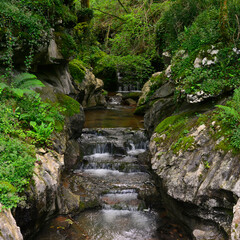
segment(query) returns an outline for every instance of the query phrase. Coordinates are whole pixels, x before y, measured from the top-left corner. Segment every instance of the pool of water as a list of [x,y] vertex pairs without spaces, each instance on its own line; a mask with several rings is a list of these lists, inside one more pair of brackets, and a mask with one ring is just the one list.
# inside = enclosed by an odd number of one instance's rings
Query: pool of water
[[134,115],[134,111],[135,109],[134,107],[122,106],[116,106],[111,108],[106,109],[102,109],[86,110],[85,113],[85,118],[86,118],[84,127],[87,128],[107,128],[126,127],[131,127],[134,129],[144,128],[143,119],[143,117]]

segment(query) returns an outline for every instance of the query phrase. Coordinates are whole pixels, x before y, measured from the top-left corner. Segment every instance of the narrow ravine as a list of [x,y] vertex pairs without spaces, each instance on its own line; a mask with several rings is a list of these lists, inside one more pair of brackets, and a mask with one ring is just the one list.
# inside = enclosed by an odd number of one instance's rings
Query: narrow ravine
[[[160,215],[159,206],[161,201],[153,179],[147,165],[148,153],[148,139],[144,130],[140,119],[133,116],[133,108],[120,105],[115,96],[110,99],[109,108],[104,110],[91,110],[86,113],[86,122],[79,143],[82,149],[83,155],[83,160],[71,173],[63,177],[63,185],[67,187],[71,192],[80,197],[81,201],[84,206],[88,206],[85,211],[69,216],[59,216],[47,223],[40,233],[35,239],[40,240],[50,239],[55,240],[64,239],[121,240],[134,239],[138,240],[163,239],[187,239],[176,229],[167,237],[162,237],[160,229],[163,229],[167,222]],[[169,233],[172,229],[170,226]]]

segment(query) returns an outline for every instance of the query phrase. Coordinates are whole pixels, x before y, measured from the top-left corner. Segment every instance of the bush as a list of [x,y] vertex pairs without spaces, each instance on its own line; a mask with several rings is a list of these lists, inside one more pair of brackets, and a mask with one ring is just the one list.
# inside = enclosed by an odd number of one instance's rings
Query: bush
[[34,147],[27,144],[17,139],[10,138],[2,135],[0,131],[0,202],[5,206],[3,207],[9,208],[16,207],[19,201],[24,198],[18,196],[25,190],[23,189],[28,185],[33,173],[34,163],[36,160],[34,156],[35,152],[34,151]]
[[228,101],[226,105],[227,106],[217,105],[219,109],[219,113],[218,119],[225,130],[225,139],[228,140],[229,138],[231,146],[239,152],[240,150],[240,122],[240,108],[239,110],[240,102],[240,89],[238,88],[239,89],[235,89],[234,94],[232,100]]

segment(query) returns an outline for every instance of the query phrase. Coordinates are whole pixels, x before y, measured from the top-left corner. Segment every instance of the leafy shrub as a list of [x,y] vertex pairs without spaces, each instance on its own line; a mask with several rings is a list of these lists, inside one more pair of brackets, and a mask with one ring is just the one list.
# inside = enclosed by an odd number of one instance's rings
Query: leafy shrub
[[225,135],[226,139],[230,139],[230,143],[232,147],[239,151],[240,151],[240,126],[239,128],[240,120],[240,107],[239,109],[240,103],[240,89],[238,88],[239,89],[235,89],[234,94],[232,100],[228,101],[226,105],[227,106],[219,105],[216,106],[220,109],[219,112],[218,120],[220,121],[221,125],[223,125],[226,130],[225,131]]
[[5,206],[3,207],[9,208],[16,207],[18,202],[23,198],[18,195],[23,192],[25,188],[29,183],[32,176],[35,159],[34,154],[34,148],[31,146],[17,139],[15,139],[4,136],[0,132],[0,202]]

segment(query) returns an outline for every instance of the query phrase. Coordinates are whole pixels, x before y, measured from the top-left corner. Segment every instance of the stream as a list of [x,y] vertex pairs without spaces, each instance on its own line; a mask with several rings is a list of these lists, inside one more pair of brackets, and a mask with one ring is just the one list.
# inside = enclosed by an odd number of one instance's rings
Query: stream
[[[148,153],[148,140],[143,128],[142,118],[133,115],[134,108],[120,105],[115,99],[111,99],[108,109],[86,111],[86,120],[82,135],[79,141],[83,154],[83,162],[69,175],[63,176],[63,184],[69,188],[73,193],[79,195],[81,199],[89,209],[71,216],[59,216],[47,222],[40,232],[34,239],[39,240],[72,240],[76,239],[107,240],[132,240],[185,239],[178,226],[169,222],[164,210],[159,211],[160,197],[147,165]],[[91,206],[97,206],[92,209]]]

